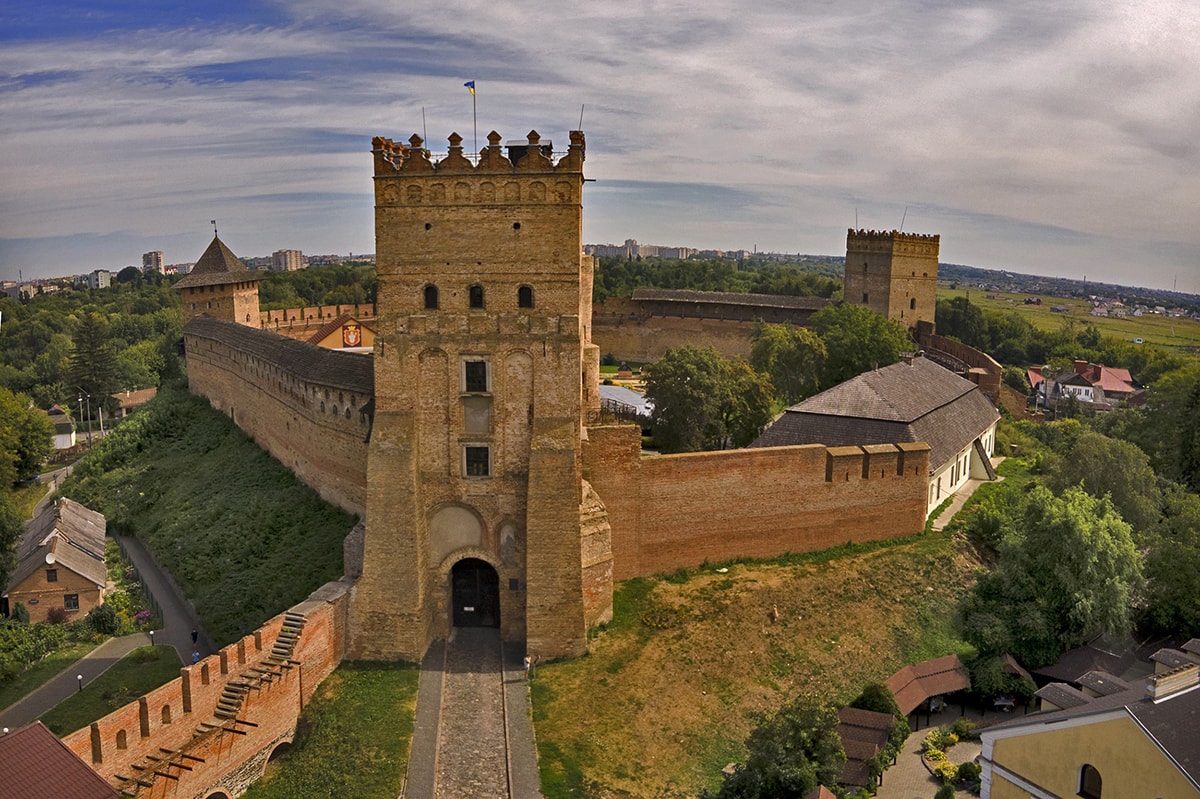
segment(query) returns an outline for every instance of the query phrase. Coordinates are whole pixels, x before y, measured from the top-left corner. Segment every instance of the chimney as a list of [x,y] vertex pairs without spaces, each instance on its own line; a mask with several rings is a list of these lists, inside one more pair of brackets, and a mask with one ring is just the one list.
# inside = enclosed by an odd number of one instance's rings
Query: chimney
[[1146,693],[1148,698],[1156,703],[1176,695],[1200,686],[1200,664],[1191,664],[1169,671],[1148,677]]

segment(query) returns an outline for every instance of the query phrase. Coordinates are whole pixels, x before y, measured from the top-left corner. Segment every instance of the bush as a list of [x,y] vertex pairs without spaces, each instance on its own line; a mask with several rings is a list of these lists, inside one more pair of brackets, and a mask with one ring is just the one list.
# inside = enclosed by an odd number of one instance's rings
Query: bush
[[88,614],[87,619],[90,626],[98,633],[111,636],[117,634],[120,628],[120,620],[116,609],[110,604],[105,603],[96,607]]
[[25,605],[18,601],[13,607],[11,617],[13,622],[26,625],[30,624],[30,618],[29,613]]
[[934,768],[934,775],[944,783],[953,784],[958,776],[959,766],[947,760],[938,763]]
[[944,784],[938,790],[935,795],[934,799],[954,799],[955,793],[954,785]]
[[922,749],[926,751],[937,749],[938,750],[944,750],[948,749],[958,742],[958,737],[946,727],[940,727],[927,733],[922,742]]
[[980,781],[981,771],[981,766],[973,762],[966,762],[959,765],[957,771],[957,777],[958,781],[966,783],[974,783]]
[[951,732],[960,741],[974,737],[977,725],[973,722],[964,718],[958,718],[951,726]]
[[67,613],[64,607],[56,607],[50,609],[47,614],[47,622],[54,625],[63,625],[67,620]]

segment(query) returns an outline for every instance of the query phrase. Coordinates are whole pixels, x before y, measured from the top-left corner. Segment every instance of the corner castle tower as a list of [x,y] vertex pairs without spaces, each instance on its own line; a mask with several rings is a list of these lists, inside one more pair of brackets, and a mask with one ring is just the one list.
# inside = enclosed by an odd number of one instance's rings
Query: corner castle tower
[[912,329],[920,322],[934,323],[940,235],[904,234],[898,231],[849,230],[847,237],[843,294],[845,302],[863,305]]
[[597,502],[588,503],[580,466],[587,411],[598,409],[598,349],[590,344],[592,259],[582,255],[583,132],[571,131],[569,149],[558,158],[534,130],[524,140],[506,143],[493,131],[476,164],[463,154],[460,135],[449,136],[449,154],[435,161],[416,134],[404,145],[381,137],[373,140],[378,286],[374,424],[368,451],[367,508],[362,573],[353,592],[351,627],[351,657],[419,660],[432,640],[446,636],[453,626],[498,626],[503,640],[526,641],[529,650],[545,658],[583,654],[595,591],[585,588],[581,550],[589,549]]
[[194,317],[205,315],[218,319],[257,328],[260,322],[258,287],[258,278],[215,234],[213,240],[189,273],[174,285],[181,293],[184,325]]

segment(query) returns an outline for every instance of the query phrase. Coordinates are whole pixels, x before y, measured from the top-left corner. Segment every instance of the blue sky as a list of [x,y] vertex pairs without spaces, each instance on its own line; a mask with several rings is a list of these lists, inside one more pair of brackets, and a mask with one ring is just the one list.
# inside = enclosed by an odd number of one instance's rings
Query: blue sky
[[205,249],[216,217],[223,240],[242,257],[295,247],[311,254],[373,251],[370,139],[377,134],[400,140],[427,130],[431,150],[442,151],[452,130],[473,146],[471,97],[462,82],[476,79],[479,141],[495,128],[508,140],[535,129],[561,147],[582,113],[588,142],[584,240],[828,254],[843,254],[846,227],[854,226],[942,234],[941,260],[983,267],[1200,292],[1200,5],[1188,0],[969,3],[957,0],[694,2],[541,3],[452,0],[417,8],[387,0],[41,2],[6,0],[0,14],[0,278],[45,276],[138,264],[143,251],[163,250],[168,263],[194,261]]

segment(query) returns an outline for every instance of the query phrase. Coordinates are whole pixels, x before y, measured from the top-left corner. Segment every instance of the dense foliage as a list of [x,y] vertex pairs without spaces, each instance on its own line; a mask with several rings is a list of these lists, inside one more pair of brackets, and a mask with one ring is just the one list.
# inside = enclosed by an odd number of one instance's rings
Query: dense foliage
[[745,446],[756,438],[771,418],[772,399],[769,381],[740,359],[726,359],[712,347],[686,347],[669,350],[650,367],[645,394],[653,402],[652,419],[655,445],[666,452],[683,452]]
[[837,730],[838,718],[836,710],[810,695],[801,695],[788,703],[772,716],[762,721],[751,733],[746,742],[747,760],[726,777],[717,795],[717,799],[800,799],[820,785],[834,786],[847,759]]
[[327,580],[336,579],[342,574],[342,540],[353,524],[353,517],[328,505],[201,398],[190,396],[182,386],[168,384],[156,397],[101,442],[77,466],[74,474],[63,485],[62,493],[107,515],[110,530],[140,537],[193,602],[207,632],[220,645],[236,639],[304,597]]
[[840,296],[842,284],[842,259],[782,262],[759,259],[750,259],[740,262],[733,259],[680,259],[642,258],[634,260],[612,257],[601,257],[595,272],[593,296],[598,303],[610,296],[629,297],[636,288],[648,288],[768,294],[833,298]]
[[821,338],[810,329],[781,324],[766,324],[759,321],[753,333],[750,364],[757,370],[770,378],[776,397],[786,405],[791,405],[819,391],[819,379],[827,357],[827,350]]
[[150,387],[181,373],[177,347],[181,336],[180,298],[168,280],[158,276],[142,281],[115,284],[102,290],[70,288],[24,300],[0,298],[3,325],[0,329],[0,386],[29,395],[38,408],[46,409],[55,403],[72,409],[78,422],[87,412],[80,412],[80,399],[85,392],[91,396],[92,413],[98,416],[100,403],[112,404],[107,396],[118,391]]
[[913,344],[904,326],[865,307],[848,303],[828,306],[813,314],[810,323],[825,345],[826,357],[821,372],[820,389],[827,389],[867,371],[899,362],[901,353],[913,349]]
[[346,262],[338,265],[316,266],[296,271],[262,272],[258,283],[260,306],[263,310],[307,307],[325,305],[372,303],[376,300],[377,280],[375,267],[368,263]]

